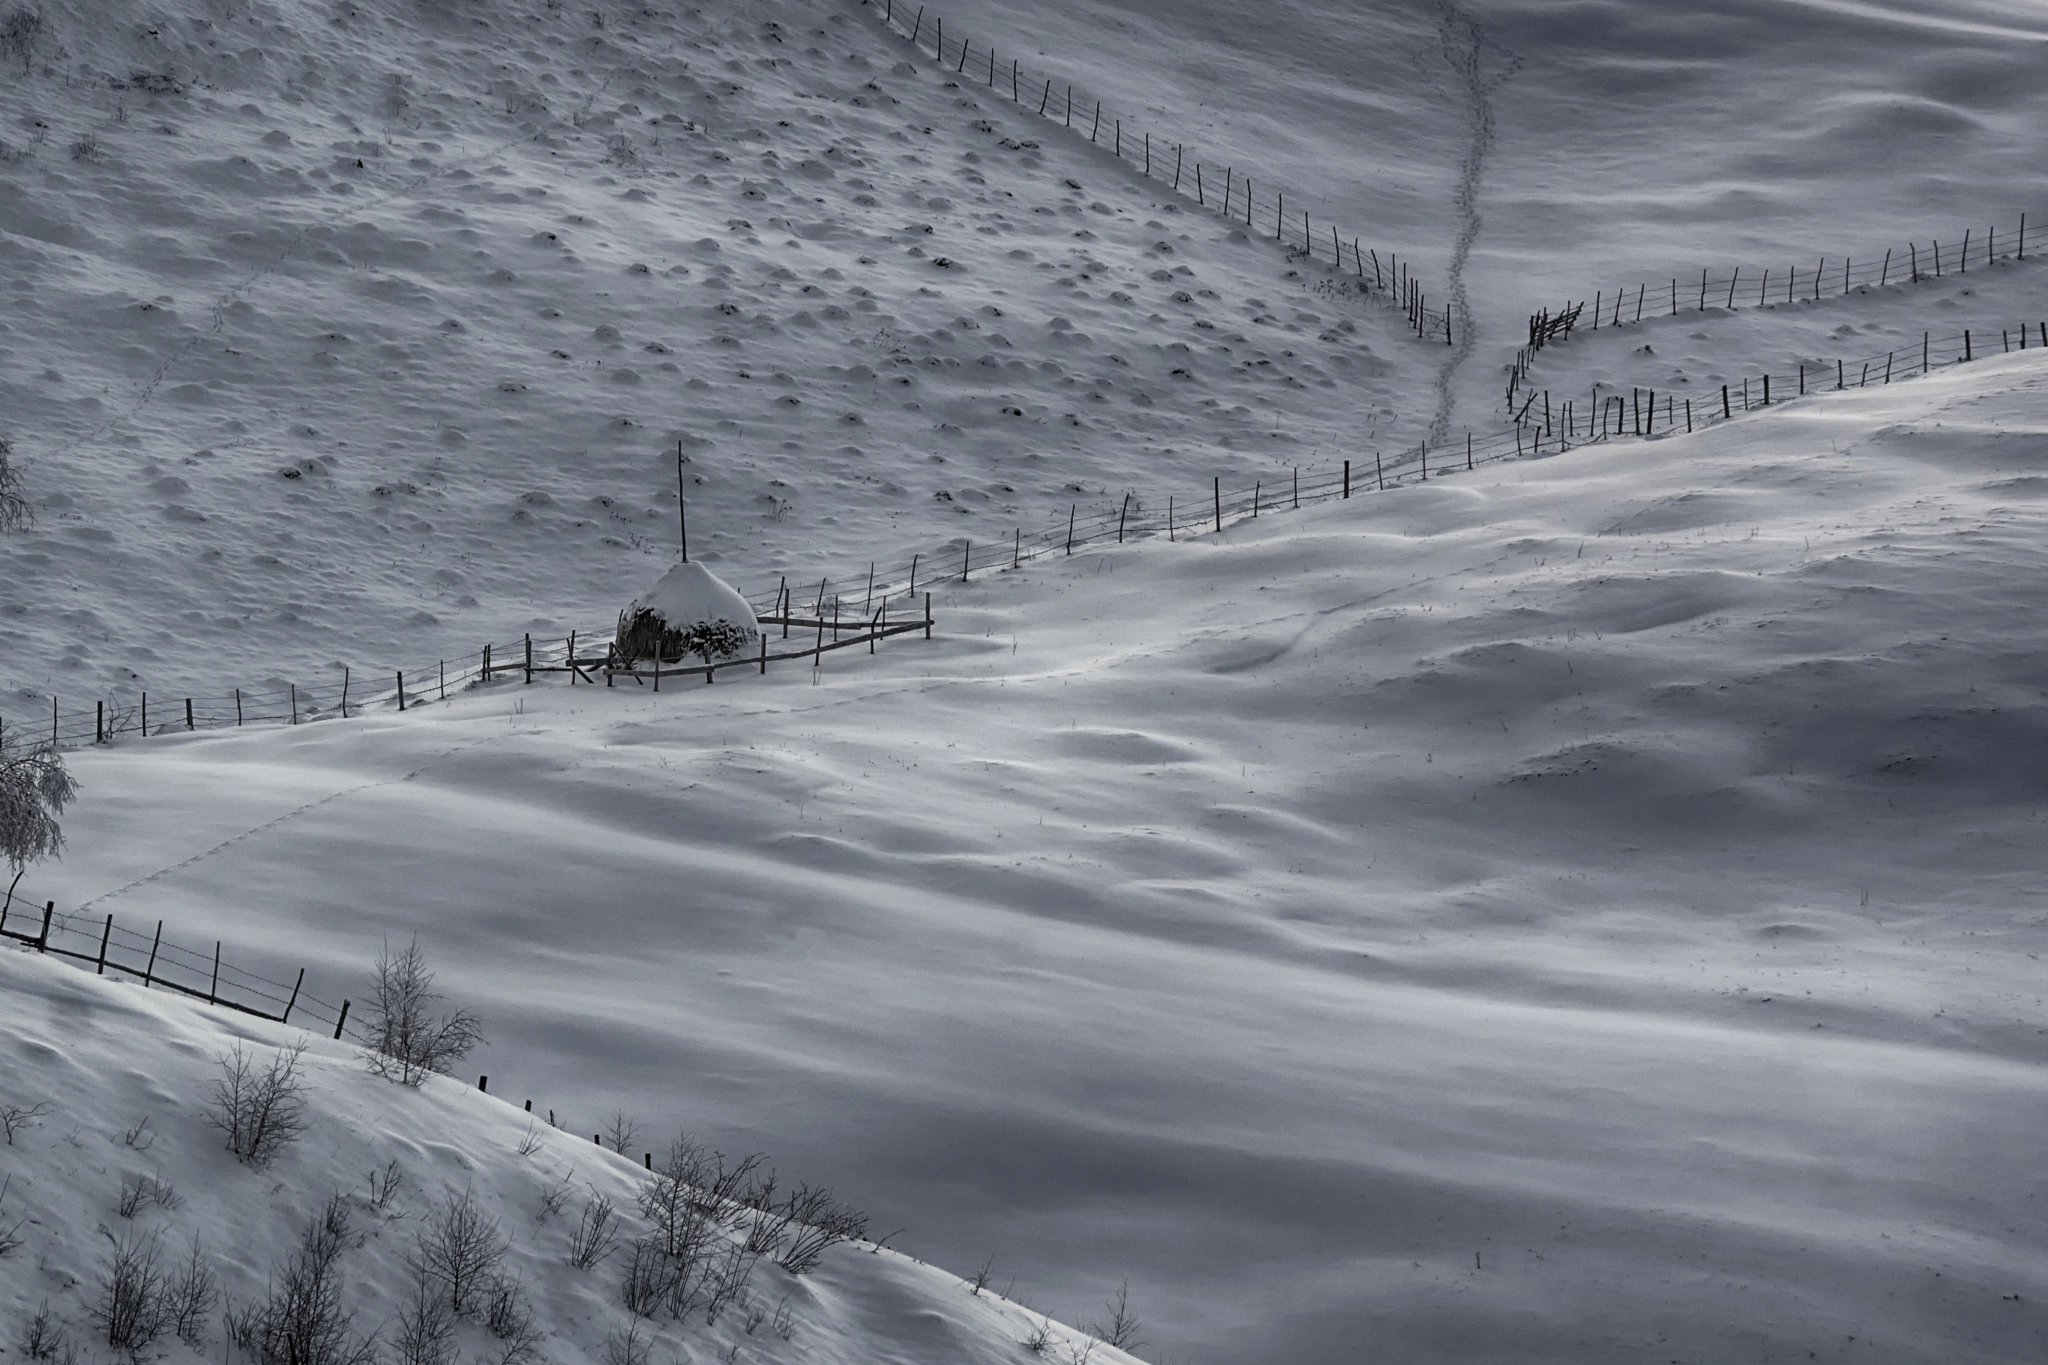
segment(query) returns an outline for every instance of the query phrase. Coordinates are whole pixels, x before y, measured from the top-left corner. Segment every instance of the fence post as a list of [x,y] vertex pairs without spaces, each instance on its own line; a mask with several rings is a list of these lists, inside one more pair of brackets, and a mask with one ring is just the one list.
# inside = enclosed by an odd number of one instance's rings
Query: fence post
[[96,975],[104,975],[107,950],[110,939],[113,920],[113,916],[110,912],[107,916],[96,968]]
[[146,989],[151,983],[153,978],[153,967],[160,945],[163,922],[159,919],[149,958],[145,970],[143,981]]
[[1724,410],[1724,419],[1731,418],[1732,414],[1730,403],[1729,387],[1725,383],[1722,387],[1722,394]]
[[54,912],[54,900],[46,903],[42,926],[36,944],[38,952],[46,952],[48,940]]
[[140,738],[149,738],[149,733],[147,721],[147,694],[145,690],[140,695]]
[[532,681],[532,645],[530,633],[524,637],[524,682],[529,685]]
[[[348,719],[347,703],[350,680],[350,670],[345,667],[344,672],[344,685],[342,690],[341,705],[342,719]],[[402,684],[401,686],[401,698],[402,696]]]
[[238,727],[243,726],[243,711],[239,688],[234,688],[234,695]]
[[1070,507],[1070,520],[1066,543],[1066,554],[1071,556],[1073,545],[1073,535],[1077,505],[1073,503]]
[[1130,494],[1127,492],[1123,501],[1119,519],[1118,540],[1119,544],[1123,543],[1125,526],[1130,498]]
[[208,1001],[209,1005],[217,1003],[217,991],[221,952],[221,944],[217,939],[212,975],[209,990]]
[[1963,358],[1966,363],[1973,359],[1971,347],[1971,332],[1966,328],[1963,335],[1965,342],[1965,354]]
[[971,539],[963,544],[963,565],[962,580],[963,584],[968,583],[971,570]]
[[1214,497],[1214,510],[1216,531],[1220,533],[1222,526],[1220,508],[1220,475],[1212,478],[1212,490]]
[[[1375,455],[1375,474],[1377,491],[1384,491],[1384,481],[1382,460],[1380,452],[1376,450]],[[1348,485],[1348,467],[1347,469],[1347,487]]]
[[931,595],[928,590],[925,595],[925,636],[927,640],[932,639],[932,624]]
[[1922,373],[1925,374],[1929,368],[1929,349],[1930,345],[1929,338],[1930,334],[1923,331],[1923,358]]
[[193,702],[190,697],[185,700],[185,707],[187,726],[189,732],[195,728],[193,710]]
[[302,986],[305,973],[303,966],[300,970],[291,995],[282,1014],[279,1019],[279,1023],[286,1023]]
[[104,742],[105,723],[104,714],[104,700],[96,701],[96,731],[95,744]]
[[298,723],[298,718],[296,706],[296,690],[295,683],[289,684],[290,692],[291,723],[295,725]]
[[1344,497],[1351,497],[1351,461],[1347,460],[1344,463]]
[[351,1002],[345,998],[340,1011],[333,1036],[334,1040],[340,1040],[343,1036],[343,1031],[350,1007]]
[[762,630],[759,634],[760,651],[759,670],[761,675],[765,676],[768,650],[768,637],[766,632]]
[[405,695],[403,689],[403,674],[401,670],[396,673],[398,708],[402,713],[407,709]]

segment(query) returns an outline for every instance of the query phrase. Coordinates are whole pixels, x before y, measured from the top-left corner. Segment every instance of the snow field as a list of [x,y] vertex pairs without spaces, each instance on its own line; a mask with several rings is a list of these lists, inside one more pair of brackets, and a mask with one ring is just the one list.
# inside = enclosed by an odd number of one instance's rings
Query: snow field
[[500,684],[399,718],[170,739],[77,758],[87,788],[66,861],[37,875],[61,902],[264,942],[323,984],[359,980],[379,934],[422,933],[452,995],[487,1015],[493,1092],[558,1109],[572,1129],[626,1106],[656,1131],[687,1122],[724,1150],[767,1148],[845,1193],[918,1255],[964,1267],[992,1253],[1033,1302],[1075,1313],[1126,1276],[1165,1358],[1352,1360],[1361,1341],[1398,1360],[1632,1361],[1657,1348],[1677,1358],[2007,1361],[2038,1353],[2047,1327],[2031,1151],[2042,1103],[2037,899],[2043,675],[2031,635],[2042,562],[2041,358],[2029,352],[1881,390],[1821,396],[1678,442],[1615,443],[1234,527],[1219,538],[1091,551],[956,588],[940,604],[941,640],[683,694]]
[[[1413,439],[1434,351],[1325,266],[1295,261],[1029,114],[929,68],[856,8],[807,0],[747,12],[427,7],[379,1],[334,11],[261,4],[226,15],[182,3],[161,14],[49,5],[48,70],[0,86],[0,126],[17,153],[0,165],[0,263],[13,304],[0,320],[0,399],[43,516],[38,531],[0,544],[0,648],[11,711],[34,710],[50,696],[336,683],[500,638],[610,617],[673,548],[676,446],[686,452],[695,553],[751,593],[970,537],[990,542],[1082,503],[1332,465],[1335,447]],[[138,90],[135,71],[175,76],[181,95]],[[64,149],[89,132],[103,150],[75,161]]]
[[[238,1162],[207,1118],[220,1055],[239,1043],[262,1064],[303,1034],[206,1010],[12,953],[0,958],[8,1002],[0,1085],[11,1107],[47,1106],[47,1114],[20,1127],[6,1148],[7,1193],[0,1209],[22,1244],[0,1260],[0,1291],[10,1354],[31,1316],[46,1304],[82,1360],[111,1358],[89,1320],[117,1239],[158,1240],[166,1266],[182,1263],[195,1236],[228,1304],[246,1309],[259,1299],[329,1195],[342,1195],[352,1230],[341,1259],[341,1299],[358,1335],[380,1328],[387,1352],[412,1281],[405,1261],[450,1197],[470,1196],[508,1246],[500,1273],[516,1281],[542,1335],[534,1360],[598,1361],[632,1323],[616,1294],[624,1251],[586,1270],[568,1264],[568,1245],[587,1199],[600,1195],[618,1207],[623,1242],[646,1231],[634,1201],[645,1175],[636,1158],[611,1153],[453,1080],[433,1079],[418,1091],[371,1077],[349,1048],[316,1040],[302,1065],[309,1096],[304,1135],[260,1170]],[[1041,1320],[991,1294],[970,1295],[956,1277],[895,1253],[853,1243],[830,1250],[815,1273],[796,1278],[764,1262],[753,1275],[751,1300],[763,1317],[752,1328],[744,1305],[715,1323],[641,1322],[650,1360],[943,1361],[1008,1358]],[[149,1359],[216,1360],[226,1348],[218,1310],[196,1350],[164,1332]],[[497,1359],[506,1348],[474,1318],[462,1324],[456,1344],[466,1359]],[[122,1216],[118,1208],[125,1183],[162,1181],[172,1193]],[[1053,1325],[1051,1360],[1087,1338]],[[772,1329],[777,1310],[786,1306],[789,1337]],[[376,1195],[397,1164],[396,1194]],[[1093,1360],[1128,1359],[1097,1343]],[[673,1133],[646,1138],[664,1150]]]

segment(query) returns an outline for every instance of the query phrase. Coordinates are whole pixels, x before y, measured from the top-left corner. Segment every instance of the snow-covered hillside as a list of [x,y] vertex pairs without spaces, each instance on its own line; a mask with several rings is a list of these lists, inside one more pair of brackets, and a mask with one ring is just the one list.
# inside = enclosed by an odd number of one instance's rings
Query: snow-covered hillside
[[1231,527],[1223,536],[1092,550],[950,591],[937,640],[684,693],[504,683],[398,717],[131,743],[77,757],[86,790],[65,862],[37,871],[38,896],[250,945],[348,995],[381,934],[423,933],[453,994],[492,1019],[491,1088],[591,1130],[621,1105],[658,1130],[687,1121],[727,1151],[767,1148],[857,1200],[914,1253],[959,1269],[993,1256],[1033,1302],[1082,1318],[1127,1276],[1159,1355],[1192,1360],[1446,1360],[2025,1360],[2048,1340],[2035,1135],[2043,1111],[2039,764],[2048,682],[2034,638],[2043,566],[2045,353],[2030,351],[1882,390],[1817,397],[1683,439],[1593,447]]
[[[222,1058],[239,1049],[262,1069],[303,1034],[207,1011],[12,953],[1,957],[0,1102],[9,1119],[0,1207],[0,1310],[8,1358],[34,1358],[25,1336],[39,1318],[46,1359],[257,1359],[230,1347],[226,1315],[260,1313],[317,1226],[338,1228],[330,1355],[290,1357],[340,1363],[349,1345],[374,1337],[382,1360],[557,1362],[944,1361],[1027,1358],[1024,1342],[1042,1338],[1044,1359],[1122,1362],[1123,1353],[895,1252],[854,1241],[827,1250],[814,1271],[794,1276],[763,1254],[735,1301],[679,1321],[662,1311],[636,1319],[620,1303],[634,1242],[651,1234],[636,1200],[651,1180],[641,1162],[536,1122],[517,1108],[445,1078],[417,1090],[376,1078],[343,1046],[314,1041],[297,1069],[304,1088],[300,1136],[259,1166],[236,1159],[215,1123]],[[443,1315],[443,1353],[403,1354],[408,1327],[419,1327],[416,1265],[468,1268],[463,1313]],[[156,1325],[137,1267],[155,1267],[162,1282],[199,1284],[198,1313]],[[474,1256],[435,1259],[452,1210],[468,1216]],[[122,1308],[119,1330],[136,1352],[109,1350],[106,1310]],[[429,1275],[431,1306],[452,1295],[447,1276]],[[677,1134],[644,1134],[646,1146],[666,1153]],[[580,1237],[592,1248],[585,1265],[573,1264]],[[115,1259],[126,1252],[130,1274],[117,1280]],[[186,1279],[195,1253],[204,1278]],[[720,1248],[748,1230],[715,1235]]]
[[673,551],[677,443],[686,453],[694,551],[751,592],[930,551],[956,535],[990,542],[1083,506],[1319,467],[1426,422],[1438,353],[1323,264],[1300,262],[1010,102],[936,69],[857,4],[803,0],[704,12],[633,7],[263,3],[224,10],[186,0],[163,8],[51,3],[36,73],[0,83],[0,267],[11,291],[0,329],[0,408],[43,514],[35,533],[0,542],[0,668],[14,712],[115,689],[184,694],[286,678],[308,687],[469,651],[484,639],[610,618]]

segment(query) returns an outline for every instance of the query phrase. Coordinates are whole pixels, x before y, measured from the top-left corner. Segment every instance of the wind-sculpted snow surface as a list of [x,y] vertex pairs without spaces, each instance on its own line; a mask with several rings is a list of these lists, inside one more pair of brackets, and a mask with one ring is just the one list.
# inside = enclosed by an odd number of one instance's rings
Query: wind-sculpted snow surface
[[2048,678],[2036,642],[2048,533],[2048,353],[2030,351],[1882,389],[1815,397],[1669,442],[1615,442],[1229,526],[1221,536],[1085,550],[943,590],[938,639],[682,692],[504,683],[398,717],[159,739],[81,754],[70,853],[35,877],[61,903],[259,946],[326,988],[417,929],[451,996],[489,1018],[491,1090],[594,1132],[621,1101],[654,1129],[687,1122],[725,1152],[766,1149],[858,1200],[908,1250],[964,1272],[994,1253],[997,1282],[1073,1321],[1128,1276],[1153,1357],[1218,1361],[1613,1362],[1815,1358],[2006,1365],[2048,1348],[2048,1266],[2028,1204],[2044,1102],[2037,893]]
[[1280,477],[1423,431],[1433,352],[1327,268],[1248,235],[1026,111],[929,65],[860,11],[832,0],[782,0],[736,13],[598,7],[497,9],[378,0],[305,17],[296,9],[124,11],[50,4],[49,69],[0,86],[0,276],[14,304],[0,322],[0,405],[41,514],[35,532],[0,540],[0,678],[44,697],[143,687],[163,696],[285,679],[320,684],[473,647],[483,639],[611,616],[674,549],[676,446],[683,445],[695,556],[751,593],[970,537],[985,542],[1136,491]]
[[[340,1229],[330,1275],[330,1341],[379,1339],[378,1359],[451,1359],[451,1355],[400,1357],[420,1265],[433,1302],[467,1298],[463,1314],[433,1314],[463,1358],[577,1365],[613,1359],[631,1332],[645,1361],[755,1360],[951,1362],[1009,1357],[1045,1320],[990,1293],[971,1295],[955,1276],[865,1243],[838,1246],[805,1276],[789,1275],[765,1255],[750,1274],[747,1294],[708,1323],[656,1313],[637,1323],[620,1304],[621,1271],[631,1243],[650,1231],[634,1206],[647,1178],[638,1153],[611,1152],[452,1079],[430,1078],[422,1091],[375,1078],[346,1046],[313,1041],[295,1066],[297,1131],[258,1166],[228,1151],[217,1088],[236,1050],[263,1074],[305,1035],[200,1008],[12,953],[1,957],[0,1090],[8,1125],[0,1203],[0,1321],[10,1357],[32,1358],[24,1345],[39,1316],[46,1359],[107,1359],[111,1331],[148,1358],[184,1363],[246,1357],[227,1343],[229,1313],[249,1318],[281,1282],[280,1273],[314,1225]],[[610,1249],[585,1267],[569,1264],[580,1217],[598,1200],[610,1203]],[[1044,1325],[1052,1360],[1130,1361],[1124,1354],[1056,1323]],[[117,1247],[160,1272],[154,1294],[131,1274],[118,1329],[106,1314]],[[459,1260],[421,1253],[450,1208],[462,1209],[469,1253]],[[198,1282],[206,1290],[180,1323],[159,1312],[167,1285]],[[342,1361],[307,1348],[322,1337],[301,1331],[292,1360]],[[476,1287],[450,1295],[450,1269],[471,1277]],[[306,1323],[319,1297],[306,1294],[297,1305]],[[665,1150],[673,1132],[647,1141]]]

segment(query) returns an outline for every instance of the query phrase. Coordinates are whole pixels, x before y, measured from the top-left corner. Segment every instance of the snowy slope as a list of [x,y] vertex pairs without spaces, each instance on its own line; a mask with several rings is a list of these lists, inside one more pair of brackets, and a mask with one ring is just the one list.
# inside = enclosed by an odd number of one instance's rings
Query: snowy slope
[[1158,1356],[1199,1360],[1826,1360],[2013,1362],[2048,1345],[2036,1133],[2043,1113],[2040,824],[2045,355],[2031,351],[1885,389],[1817,397],[1681,440],[1613,443],[1235,526],[1222,535],[1088,551],[949,592],[939,640],[685,692],[504,684],[399,717],[157,740],[83,754],[71,852],[34,881],[65,905],[260,946],[328,994],[356,994],[379,934],[421,931],[454,994],[490,1017],[492,1091],[557,1109],[579,1131],[623,1105],[656,1129],[687,1121],[727,1150],[766,1147],[849,1195],[918,1255],[961,1269],[990,1255],[1033,1302],[1083,1318],[1126,1275]]
[[[91,1322],[118,1238],[138,1246],[155,1237],[167,1269],[181,1266],[195,1237],[226,1304],[245,1311],[259,1300],[328,1197],[342,1195],[350,1232],[340,1263],[341,1301],[357,1336],[379,1331],[388,1358],[412,1280],[406,1262],[452,1197],[469,1196],[508,1248],[498,1273],[517,1282],[539,1337],[530,1361],[595,1362],[634,1322],[617,1300],[624,1250],[587,1269],[568,1264],[571,1236],[591,1195],[606,1197],[620,1210],[622,1244],[646,1230],[633,1202],[646,1177],[637,1161],[531,1121],[520,1110],[448,1079],[414,1090],[374,1078],[344,1046],[316,1043],[303,1065],[309,1091],[304,1135],[261,1169],[238,1163],[208,1119],[220,1056],[239,1044],[265,1064],[297,1031],[219,1015],[12,953],[0,958],[0,984],[10,1005],[0,1028],[0,1090],[9,1106],[46,1111],[14,1132],[4,1154],[8,1186],[0,1210],[21,1244],[0,1261],[0,1317],[9,1356],[21,1358],[22,1329],[42,1307],[83,1360],[118,1358]],[[709,1324],[658,1319],[638,1324],[645,1361],[946,1361],[1018,1358],[1041,1318],[902,1255],[857,1242],[828,1251],[816,1273],[798,1278],[764,1262],[753,1273],[750,1300]],[[165,1332],[145,1357],[178,1361],[224,1359],[229,1352],[218,1310],[192,1346]],[[478,1316],[462,1324],[457,1346],[465,1359],[498,1359],[506,1349]],[[121,1214],[123,1186],[160,1180],[171,1194]],[[1050,1360],[1089,1350],[1088,1337],[1053,1325]],[[1123,1353],[1094,1342],[1091,1360],[1125,1361]],[[559,1213],[546,1209],[546,1196],[567,1188]],[[648,1145],[664,1149],[674,1133],[648,1136]]]
[[1197,208],[1070,135],[931,68],[854,4],[785,0],[740,11],[291,3],[222,10],[183,0],[161,9],[50,4],[44,66],[0,85],[0,263],[11,301],[0,323],[0,408],[44,513],[38,531],[0,543],[0,670],[15,713],[113,690],[184,694],[287,678],[310,688],[471,650],[484,639],[613,617],[673,553],[677,443],[687,456],[694,552],[751,594],[932,550],[956,535],[992,542],[1083,505],[1264,477],[1421,430],[1436,351],[1332,274]]

